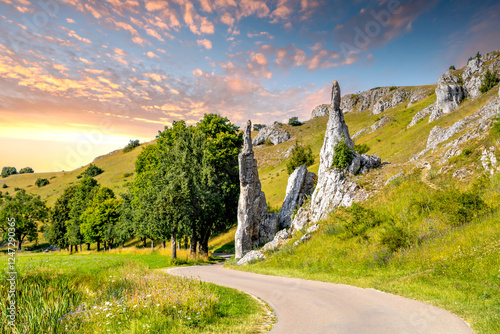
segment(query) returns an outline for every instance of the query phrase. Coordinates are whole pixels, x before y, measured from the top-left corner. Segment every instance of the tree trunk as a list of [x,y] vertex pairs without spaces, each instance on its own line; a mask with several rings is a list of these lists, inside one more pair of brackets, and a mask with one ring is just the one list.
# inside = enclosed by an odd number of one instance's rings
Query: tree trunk
[[125,242],[122,242],[121,247],[122,248],[126,247],[124,246],[125,244]]
[[142,239],[143,243],[143,247],[146,248],[146,238],[145,237]]
[[152,238],[151,241],[151,251],[154,251],[154,242]]
[[101,242],[97,241],[97,250],[99,253],[100,249],[100,243]]
[[166,240],[162,240],[162,248],[165,249],[166,247]]
[[207,233],[200,239],[202,239],[200,243],[201,244],[200,253],[202,257],[204,257],[208,258],[208,246],[209,234]]
[[80,252],[82,252],[82,244],[79,245],[80,249]]
[[89,252],[90,248],[90,243],[87,243],[87,249]]
[[21,251],[21,245],[23,241],[22,240],[18,240],[17,251]]
[[196,258],[197,246],[197,238],[195,233],[193,233],[191,237],[190,250],[190,256],[193,260],[194,259]]
[[171,257],[174,261],[177,257],[177,246],[176,237],[176,233],[175,230],[172,234],[171,239]]
[[73,253],[73,245],[70,245],[69,248],[70,253]]

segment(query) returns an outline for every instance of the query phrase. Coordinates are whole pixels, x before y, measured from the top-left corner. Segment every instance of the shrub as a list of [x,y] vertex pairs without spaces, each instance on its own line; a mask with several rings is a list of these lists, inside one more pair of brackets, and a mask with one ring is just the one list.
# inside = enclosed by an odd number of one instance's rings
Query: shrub
[[302,165],[311,166],[314,162],[314,158],[311,147],[309,145],[305,146],[301,146],[297,141],[294,147],[292,149],[291,156],[289,160],[287,161],[286,165],[288,174],[292,174],[294,170]]
[[291,117],[288,122],[288,125],[295,126],[299,126],[303,124],[298,120],[298,117]]
[[262,124],[253,124],[253,131],[259,131],[266,127],[266,125]]
[[449,68],[449,70],[456,70],[455,66],[453,65],[452,64]]
[[30,173],[34,173],[34,170],[30,167],[26,167],[21,169],[20,168],[19,174]]
[[130,140],[126,147],[123,149],[123,153],[126,153],[131,151],[137,147],[140,146],[140,143],[138,139],[134,140]]
[[16,187],[15,186],[14,191],[19,191],[22,189],[18,187]]
[[366,233],[370,229],[380,225],[383,221],[383,219],[371,209],[365,208],[355,202],[351,207],[344,209],[342,213],[338,217],[338,225],[336,233],[340,234],[342,238],[346,239],[359,236],[367,239]]
[[80,173],[80,178],[83,176],[94,177],[103,173],[104,171],[104,170],[95,165],[91,164],[90,164],[88,168],[81,174]]
[[364,154],[368,152],[370,149],[370,148],[366,143],[364,144],[356,145],[354,146],[354,150],[360,154]]
[[7,184],[4,183],[2,186],[2,188],[8,188]]
[[407,248],[412,245],[415,241],[415,236],[413,235],[404,228],[398,225],[392,224],[382,232],[380,242],[381,245],[387,247],[390,252],[394,252],[402,248]]
[[2,169],[1,176],[4,178],[9,177],[7,176],[11,175],[17,174],[17,171],[15,167],[3,167]]
[[265,142],[264,143],[265,146],[272,146],[273,144],[270,138],[266,138]]
[[42,187],[49,184],[50,183],[48,179],[44,178],[38,178],[35,183],[36,186],[41,187]]
[[128,173],[124,173],[122,176],[122,178],[126,178],[131,176],[135,173],[131,172],[126,172]]
[[479,87],[480,92],[484,94],[485,93],[487,92],[496,85],[498,84],[499,80],[495,73],[493,73],[488,69],[483,78],[482,84],[480,88]]
[[391,91],[395,90],[399,87],[395,86],[391,86],[390,88],[390,92]]
[[339,169],[344,169],[350,165],[354,156],[354,149],[348,146],[345,140],[345,138],[343,138],[335,145],[334,150],[334,155],[333,159],[332,166]]

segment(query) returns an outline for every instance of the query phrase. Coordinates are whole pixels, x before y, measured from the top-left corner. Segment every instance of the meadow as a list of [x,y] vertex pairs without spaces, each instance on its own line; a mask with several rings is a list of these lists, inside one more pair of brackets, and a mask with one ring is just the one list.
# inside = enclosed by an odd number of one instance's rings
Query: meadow
[[[64,252],[45,253],[22,253],[17,256],[16,270],[18,274],[16,297],[17,309],[16,330],[9,327],[6,321],[2,321],[1,333],[207,333],[259,333],[266,314],[264,307],[251,297],[235,290],[166,274],[163,269],[171,266],[214,263],[213,259],[209,261],[201,260],[189,261],[187,252],[180,251],[179,260],[172,262],[167,251],[127,250],[102,253],[69,254]],[[8,256],[0,256],[1,268],[6,268]],[[7,296],[7,284],[0,286],[0,295]],[[1,312],[5,316],[7,304],[5,300],[0,305]],[[6,273],[3,269],[1,278],[5,283]]]

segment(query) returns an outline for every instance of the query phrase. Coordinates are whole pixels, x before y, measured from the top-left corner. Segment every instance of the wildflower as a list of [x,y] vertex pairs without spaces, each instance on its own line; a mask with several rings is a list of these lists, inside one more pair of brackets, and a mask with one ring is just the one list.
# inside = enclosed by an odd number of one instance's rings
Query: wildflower
[[109,313],[105,316],[108,317],[112,315],[112,313]]

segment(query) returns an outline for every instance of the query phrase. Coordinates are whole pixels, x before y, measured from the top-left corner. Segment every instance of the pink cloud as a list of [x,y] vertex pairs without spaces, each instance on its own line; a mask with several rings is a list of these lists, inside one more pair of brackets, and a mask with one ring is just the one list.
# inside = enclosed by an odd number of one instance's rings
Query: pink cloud
[[206,39],[201,39],[203,40],[197,40],[197,42],[198,46],[203,47],[208,50],[212,49],[212,42],[210,40]]

